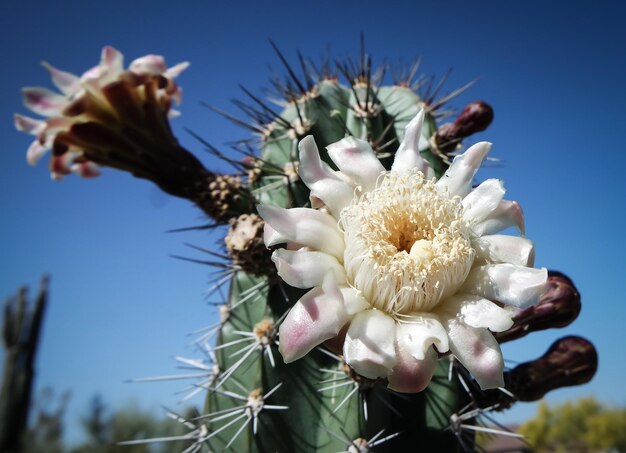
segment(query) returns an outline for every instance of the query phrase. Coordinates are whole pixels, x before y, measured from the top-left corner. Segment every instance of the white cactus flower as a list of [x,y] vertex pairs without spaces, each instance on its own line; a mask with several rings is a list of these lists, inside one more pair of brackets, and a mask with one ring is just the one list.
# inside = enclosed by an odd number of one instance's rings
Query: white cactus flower
[[343,353],[345,361],[358,373],[369,378],[387,378],[391,389],[403,392],[419,392],[430,382],[440,353],[451,352],[472,374],[483,389],[503,386],[503,360],[501,351],[491,332],[504,331],[512,325],[510,306],[521,308],[537,303],[547,281],[547,270],[533,268],[534,250],[532,242],[522,237],[493,234],[515,225],[523,235],[523,216],[518,204],[504,199],[502,182],[491,178],[473,189],[472,180],[491,146],[485,142],[476,144],[455,158],[447,172],[437,181],[432,177],[432,169],[419,155],[423,110],[409,124],[390,172],[385,170],[368,143],[354,138],[346,138],[327,147],[329,155],[340,171],[335,171],[321,159],[312,135],[300,141],[300,177],[311,190],[312,205],[318,209],[301,208],[285,209],[264,205],[259,206],[259,212],[266,222],[265,239],[267,247],[287,243],[288,247],[275,250],[272,256],[282,279],[291,286],[311,289],[291,309],[279,330],[280,350],[286,363],[297,360],[325,341],[344,334]]

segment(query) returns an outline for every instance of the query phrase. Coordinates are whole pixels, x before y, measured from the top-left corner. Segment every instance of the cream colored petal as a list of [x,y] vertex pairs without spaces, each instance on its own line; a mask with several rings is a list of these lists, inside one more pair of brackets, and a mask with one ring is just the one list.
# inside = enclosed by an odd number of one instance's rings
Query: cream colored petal
[[463,211],[463,217],[467,220],[473,223],[478,223],[482,221],[497,208],[503,197],[505,192],[502,182],[495,179],[488,179],[482,183],[466,196],[462,201]]
[[470,327],[459,320],[452,318],[447,323],[451,351],[455,356],[473,376],[483,390],[504,386],[503,370],[504,366],[503,357],[498,343],[488,329]]
[[471,294],[457,294],[440,303],[436,310],[442,317],[447,318],[459,317],[464,323],[471,327],[480,328],[487,328],[494,332],[501,332],[510,328],[513,324],[511,312],[500,307],[491,301],[479,296]]
[[353,318],[347,333],[344,345],[344,359],[358,374],[371,379],[381,378],[389,375],[396,364],[395,345],[395,332],[396,322],[390,317],[378,310],[367,310],[359,313]]
[[272,253],[272,259],[276,266],[278,271],[278,275],[288,284],[294,287],[301,288],[310,288],[321,285],[327,273],[332,272],[338,285],[345,285],[346,277],[343,266],[334,257],[322,252],[310,251],[294,251],[283,249],[278,249]]
[[472,242],[472,246],[476,251],[476,260],[485,260],[492,263],[509,263],[523,266],[532,267],[534,263],[534,259],[535,255],[533,242],[525,238],[515,236],[503,235],[486,235],[476,239]]
[[478,295],[488,299],[521,308],[525,308],[538,303],[540,297],[546,289],[547,269],[537,269],[505,263],[506,264],[490,264],[473,267],[458,293],[468,293]]
[[522,236],[525,234],[524,219],[523,212],[520,205],[517,202],[508,200],[502,200],[499,204],[496,209],[491,212],[483,221],[473,226],[473,231],[479,236],[496,233],[510,227],[516,227]]
[[471,147],[462,154],[454,158],[453,162],[443,176],[438,180],[436,184],[438,188],[449,193],[451,197],[456,195],[464,197],[471,191],[473,179],[484,159],[491,148],[492,144],[487,142],[479,142]]
[[402,350],[409,351],[412,356],[418,360],[423,360],[427,351],[434,345],[440,353],[447,352],[449,348],[448,342],[447,333],[436,314],[432,313],[424,313],[422,314],[416,314],[406,318],[402,317],[396,328],[396,333],[397,341]]
[[258,213],[270,226],[270,230],[264,234],[265,242],[268,247],[278,243],[290,241],[298,243],[329,254],[341,260],[343,259],[344,244],[343,239],[338,230],[336,220],[329,214],[322,211],[306,208],[295,208],[289,209],[279,208],[267,205],[257,205]]
[[370,145],[366,142],[352,137],[347,137],[337,142],[332,144],[327,147],[328,152],[332,160],[338,167],[340,171],[361,187],[363,191],[371,191],[375,186],[378,178],[385,169],[376,156]]
[[66,96],[70,96],[76,93],[80,88],[80,78],[77,76],[68,72],[60,70],[54,67],[45,61],[41,63],[49,72],[56,87]]
[[342,294],[345,309],[349,315],[354,315],[359,312],[366,310],[370,308],[370,306],[366,299],[361,295],[359,291],[351,287],[345,286],[340,286],[339,288]]
[[327,164],[321,160],[318,149],[315,143],[313,136],[307,136],[299,142],[300,161],[299,174],[302,180],[311,191],[311,199],[319,198],[333,215],[337,219],[340,211],[351,202],[354,197],[354,189],[345,181]]
[[426,175],[431,166],[421,157],[420,150],[420,142],[424,140],[421,133],[424,117],[424,109],[421,109],[413,119],[408,124],[405,129],[404,137],[396,152],[393,164],[391,170],[397,172],[405,172],[416,168]]

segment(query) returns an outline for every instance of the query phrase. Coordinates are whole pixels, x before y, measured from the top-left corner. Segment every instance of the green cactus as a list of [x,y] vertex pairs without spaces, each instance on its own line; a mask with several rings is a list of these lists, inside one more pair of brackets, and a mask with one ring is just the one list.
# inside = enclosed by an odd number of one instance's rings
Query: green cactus
[[[44,122],[16,116],[17,128],[46,139],[35,146],[38,155],[51,142],[55,152],[50,169],[59,177],[77,169],[84,176],[94,176],[93,163],[120,168],[160,185],[167,192],[190,199],[218,224],[231,224],[225,242],[229,261],[203,262],[217,266],[212,293],[229,286],[228,298],[220,305],[220,322],[206,331],[198,341],[209,352],[212,364],[187,363],[204,371],[198,389],[208,389],[203,414],[191,420],[169,413],[192,430],[188,435],[176,438],[194,441],[186,451],[281,452],[307,452],[432,451],[473,451],[473,435],[484,412],[510,406],[517,398],[505,389],[482,391],[464,367],[451,356],[441,356],[430,385],[418,394],[400,394],[387,389],[386,379],[369,379],[359,375],[343,361],[337,339],[330,340],[297,361],[285,365],[278,351],[278,328],[293,305],[307,292],[287,285],[278,275],[263,241],[263,222],[253,207],[259,204],[288,208],[310,206],[310,191],[298,176],[298,143],[311,134],[321,151],[321,158],[336,169],[324,148],[348,135],[368,141],[385,168],[390,169],[408,124],[420,110],[425,111],[421,137],[412,137],[437,178],[443,175],[462,139],[487,127],[493,117],[492,109],[481,100],[468,105],[454,123],[437,124],[445,115],[441,106],[469,85],[435,100],[442,83],[432,86],[423,79],[414,80],[417,64],[390,85],[384,85],[384,71],[372,71],[371,59],[362,51],[358,62],[337,63],[337,69],[349,83],[344,86],[326,63],[321,71],[300,56],[301,80],[274,45],[290,77],[273,83],[283,101],[279,111],[245,89],[251,104],[237,103],[250,120],[243,120],[221,112],[257,135],[240,150],[247,156],[240,162],[225,158],[240,170],[241,175],[216,175],[204,169],[192,155],[180,147],[167,126],[167,139],[159,149],[132,144],[133,161],[113,144],[76,139],[85,126],[107,131],[109,118],[124,118],[125,95],[139,118],[148,110],[155,123],[166,124],[172,96],[179,91],[171,79],[181,71],[181,64],[168,70],[160,57],[148,56],[134,62],[137,71],[146,66],[161,68],[157,75],[123,70],[102,91],[108,95],[107,115],[52,113],[71,117],[70,127],[61,133],[47,132]],[[598,362],[592,345],[574,346],[564,342],[558,352],[504,374],[506,382],[528,395],[542,395],[556,386],[584,383],[592,377]],[[524,332],[567,324],[578,314],[579,296],[570,280],[561,274],[551,274],[554,290],[543,298],[537,310],[520,311],[510,331],[500,334],[501,341],[517,338]],[[519,385],[517,372],[533,376],[535,363],[543,370],[564,363],[569,372],[560,374],[556,385],[538,379],[531,390]],[[122,54],[105,47],[102,66],[120,60]],[[36,112],[41,92],[30,89],[28,102]],[[129,125],[116,119],[112,124],[123,132]],[[146,167],[143,160],[146,155],[157,164]],[[205,143],[219,158],[226,156]],[[166,164],[179,161],[189,163],[181,166]],[[208,346],[214,333],[218,339]],[[80,97],[70,105],[79,105]]]
[[[400,395],[386,389],[386,384],[357,376],[335,354],[318,350],[291,364],[284,364],[276,347],[275,328],[287,311],[305,292],[289,287],[273,275],[271,263],[265,270],[269,275],[253,276],[240,271],[234,275],[227,306],[231,307],[228,318],[223,322],[217,343],[217,360],[221,371],[208,395],[205,412],[217,416],[206,418],[209,430],[217,433],[208,443],[214,451],[280,451],[299,452],[328,451],[395,451],[399,448],[436,448],[451,451],[461,448],[455,433],[444,429],[450,425],[450,417],[470,401],[455,375],[448,379],[449,360],[442,360],[430,387],[418,395]],[[423,108],[427,111],[422,131],[423,141],[429,144],[422,152],[439,178],[450,162],[431,142],[437,129],[432,99],[424,99],[410,87],[412,80],[385,86],[371,76],[371,62],[364,57],[356,69],[347,64],[339,67],[351,84],[343,86],[333,74],[323,74],[314,82],[307,76],[308,85],[299,81],[287,65],[296,89],[285,89],[286,106],[278,113],[247,91],[254,103],[245,110],[255,118],[273,118],[253,126],[261,133],[261,150],[253,165],[255,172],[250,178],[251,187],[259,202],[284,207],[306,206],[309,202],[309,190],[297,177],[294,171],[298,164],[297,144],[305,135],[313,135],[320,150],[350,134],[370,142],[384,164],[389,167],[409,121]],[[248,397],[251,392],[266,392],[281,385],[268,399],[268,405],[288,406],[289,410],[263,410],[258,414],[257,435],[250,428],[241,428],[248,420],[241,409],[230,417],[220,418],[224,411],[241,406],[242,401],[231,394]],[[267,322],[274,327],[266,337],[258,336],[258,325]],[[471,448],[473,436],[465,434],[463,440],[465,448]],[[375,442],[393,435],[384,443]],[[369,438],[376,447],[366,445]],[[334,165],[327,155],[323,159]]]

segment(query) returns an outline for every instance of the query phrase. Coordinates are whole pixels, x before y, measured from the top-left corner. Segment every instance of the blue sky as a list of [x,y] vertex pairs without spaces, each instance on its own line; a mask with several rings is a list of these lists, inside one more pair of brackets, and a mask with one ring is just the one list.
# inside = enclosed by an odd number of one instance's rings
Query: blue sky
[[[536,241],[537,265],[564,271],[574,279],[583,297],[583,313],[571,327],[535,334],[505,347],[506,357],[521,362],[541,355],[553,340],[567,334],[580,334],[594,341],[600,355],[600,369],[590,385],[550,393],[549,402],[591,394],[609,403],[626,404],[624,334],[625,309],[622,260],[626,253],[626,241],[623,234],[626,154],[624,135],[626,95],[626,36],[620,2],[384,2],[263,2],[153,1],[122,2],[4,2],[0,9],[0,53],[6,60],[0,79],[3,101],[0,107],[0,236],[2,240],[0,296],[10,295],[23,283],[35,287],[42,272],[52,273],[51,296],[37,366],[37,386],[73,391],[68,422],[73,423],[96,391],[114,406],[133,398],[145,407],[176,406],[178,384],[127,384],[126,378],[175,373],[174,355],[195,356],[187,333],[213,322],[215,314],[204,298],[209,268],[172,259],[169,254],[194,256],[184,241],[210,248],[221,238],[203,233],[166,233],[171,229],[198,224],[202,216],[188,202],[167,197],[148,183],[108,169],[96,180],[86,181],[71,177],[59,183],[50,180],[45,162],[30,168],[24,160],[30,137],[13,130],[12,113],[25,113],[19,90],[22,86],[50,86],[46,71],[38,63],[43,60],[76,74],[97,63],[101,47],[109,43],[123,52],[128,61],[148,53],[163,54],[170,64],[188,60],[192,66],[178,79],[184,90],[183,115],[172,123],[182,144],[198,154],[209,169],[223,170],[183,128],[190,128],[217,146],[247,136],[245,132],[199,105],[201,100],[233,112],[229,99],[242,97],[239,82],[258,94],[267,83],[268,66],[281,67],[266,38],[272,38],[294,62],[297,50],[317,58],[330,43],[333,56],[357,55],[359,32],[364,31],[368,50],[376,62],[422,59],[424,72],[442,75],[449,66],[455,67],[447,87],[451,89],[477,77],[480,82],[451,104],[458,107],[476,99],[484,99],[496,109],[493,126],[467,143],[484,139],[495,143],[491,154],[504,162],[503,167],[482,169],[479,178],[503,178],[510,198],[520,201],[525,211],[528,237]],[[499,419],[512,422],[534,414],[534,405],[520,404]]]

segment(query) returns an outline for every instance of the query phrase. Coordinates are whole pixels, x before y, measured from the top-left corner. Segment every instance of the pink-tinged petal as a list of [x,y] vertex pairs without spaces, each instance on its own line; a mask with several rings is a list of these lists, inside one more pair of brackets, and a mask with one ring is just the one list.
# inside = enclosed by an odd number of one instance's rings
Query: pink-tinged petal
[[63,117],[54,117],[45,121],[45,127],[43,131],[48,137],[54,136],[58,132],[62,130],[69,130],[74,123],[74,122],[71,118]]
[[479,142],[471,147],[464,153],[454,158],[453,162],[443,176],[436,183],[437,187],[443,190],[447,190],[451,197],[457,195],[464,197],[471,191],[473,179],[484,159],[491,148],[491,143],[485,142]]
[[40,143],[38,139],[32,142],[27,151],[26,158],[28,164],[32,165],[36,165],[43,155],[47,152],[47,148]]
[[502,308],[491,301],[479,296],[471,294],[457,294],[441,302],[437,309],[441,316],[447,318],[459,317],[466,325],[476,328],[487,328],[494,332],[501,332],[509,329],[513,324],[512,318],[513,312]]
[[343,260],[344,243],[337,227],[337,221],[329,214],[322,211],[306,208],[295,208],[289,209],[279,208],[267,205],[257,205],[258,213],[275,232],[265,236],[267,247],[289,241],[295,242],[329,254],[340,260]]
[[547,269],[537,269],[505,263],[503,264],[489,264],[472,268],[459,292],[478,295],[489,299],[520,308],[525,308],[538,303],[540,297],[546,289],[547,275]]
[[168,78],[173,79],[177,77],[185,70],[189,67],[190,63],[188,62],[181,62],[169,68],[165,71],[164,76]]
[[77,76],[68,72],[60,70],[54,67],[45,61],[41,63],[48,71],[50,73],[53,82],[56,87],[67,96],[70,96],[74,94],[79,90],[80,86],[80,78]]
[[421,109],[413,119],[408,124],[405,129],[404,137],[395,155],[394,161],[391,170],[397,172],[403,172],[415,169],[419,170],[426,175],[431,166],[421,157],[420,151],[427,141],[421,134],[424,117],[424,109]]
[[130,64],[129,69],[133,72],[137,74],[144,75],[161,75],[165,73],[167,69],[165,61],[163,57],[159,55],[154,55],[150,54],[136,59]]
[[22,89],[24,105],[32,111],[40,115],[48,117],[53,116],[60,115],[62,110],[67,104],[67,99],[63,96],[45,88],[35,87],[27,87]]
[[17,130],[23,132],[28,133],[32,135],[37,135],[45,129],[46,125],[45,121],[35,119],[18,114],[14,114],[14,123]]
[[510,227],[516,227],[522,236],[525,234],[524,218],[522,208],[517,202],[508,200],[502,200],[496,209],[489,214],[483,221],[473,226],[474,233],[479,236],[496,233]]
[[318,149],[315,143],[313,136],[308,136],[300,141],[299,146],[300,161],[299,174],[302,180],[311,191],[311,201],[314,208],[321,207],[320,203],[315,200],[321,200],[322,202],[337,219],[340,211],[351,202],[354,197],[354,189],[345,181],[327,164],[321,160]]
[[84,178],[88,179],[97,177],[101,175],[99,168],[95,163],[88,161],[84,162],[78,163],[71,165],[71,171],[76,174]]
[[344,325],[348,322],[350,317],[345,310],[341,293],[331,277],[324,281],[323,287],[316,287],[303,296],[291,309],[279,329],[279,349],[286,364],[302,357],[318,345],[327,340],[336,336]]
[[344,345],[344,359],[357,373],[367,378],[374,379],[388,376],[395,365],[397,361],[395,353],[395,338],[396,322],[389,316],[378,310],[366,310],[355,315],[349,327]]
[[476,260],[484,260],[493,263],[509,263],[529,267],[534,266],[534,259],[535,255],[533,242],[525,238],[515,236],[503,235],[485,235],[474,240],[472,246],[476,251]]
[[52,178],[56,180],[60,180],[63,176],[71,173],[71,167],[73,164],[74,159],[78,156],[78,153],[69,151],[61,155],[55,156],[53,155],[50,160],[50,169]]
[[327,273],[331,272],[339,285],[345,284],[346,276],[343,266],[332,256],[321,252],[309,251],[292,251],[284,249],[277,249],[272,255],[272,259],[276,266],[278,271],[278,275],[288,284],[294,287],[301,288],[310,288],[321,285]]
[[110,46],[105,46],[102,51],[101,57],[100,66],[105,69],[107,76],[115,78],[116,77],[123,72],[123,55],[119,51],[114,48]]
[[347,137],[337,142],[332,144],[327,147],[328,153],[341,172],[347,176],[357,184],[361,186],[363,191],[371,191],[375,186],[378,178],[385,169],[379,161],[371,147],[367,142],[351,137]]
[[443,353],[448,351],[449,347],[447,333],[436,314],[432,313],[421,313],[401,318],[403,319],[397,324],[396,338],[402,350],[407,351],[417,360],[423,360],[426,354],[434,345],[438,351]]
[[457,319],[453,318],[448,320],[448,332],[450,343],[450,350],[473,376],[483,390],[504,386],[503,369],[504,365],[503,358],[499,345],[492,334],[487,329],[470,327]]
[[482,221],[497,208],[499,204],[502,200],[505,192],[504,187],[501,181],[496,179],[488,179],[482,183],[471,192],[462,200],[463,211],[463,217],[473,223],[478,223]]
[[427,351],[423,360],[417,360],[411,355],[409,351],[404,349],[396,342],[396,351],[397,363],[388,377],[388,388],[394,391],[404,393],[416,393],[420,392],[426,388],[431,380],[437,365],[438,359],[438,355],[432,347]]

